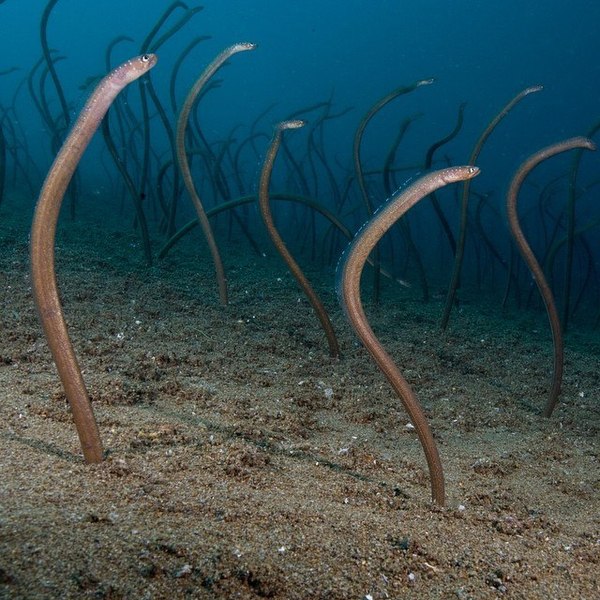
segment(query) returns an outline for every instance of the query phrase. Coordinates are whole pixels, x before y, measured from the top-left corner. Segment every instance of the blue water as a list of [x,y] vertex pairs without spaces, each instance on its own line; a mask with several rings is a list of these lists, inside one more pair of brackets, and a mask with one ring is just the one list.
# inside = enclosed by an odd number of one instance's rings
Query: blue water
[[[477,162],[482,171],[472,190],[488,195],[490,205],[482,210],[482,224],[507,263],[510,245],[504,217],[504,197],[514,170],[527,156],[546,145],[574,135],[584,135],[600,117],[600,67],[598,63],[600,3],[586,0],[530,2],[515,1],[348,1],[258,2],[249,0],[204,3],[204,8],[159,50],[159,62],[150,75],[174,128],[176,117],[169,105],[168,84],[175,59],[196,35],[212,36],[194,49],[183,64],[177,80],[178,105],[202,70],[222,49],[240,40],[258,43],[257,51],[236,56],[216,76],[222,84],[201,100],[200,121],[203,134],[217,148],[237,124],[234,147],[245,140],[255,119],[272,104],[257,128],[264,135],[256,140],[257,155],[247,151],[240,174],[246,191],[254,193],[273,124],[304,107],[332,99],[331,113],[346,112],[322,127],[326,160],[341,190],[352,173],[352,140],[360,119],[375,102],[396,87],[431,77],[435,82],[391,102],[369,123],[360,152],[365,170],[380,169],[403,119],[417,114],[397,152],[395,166],[408,168],[397,173],[394,186],[421,171],[426,149],[453,128],[460,102],[467,102],[464,124],[457,138],[438,152],[434,167],[465,163],[484,126],[520,89],[542,83],[545,89],[524,99],[493,132]],[[80,89],[89,77],[105,74],[104,49],[118,35],[127,35],[134,41],[117,44],[113,53],[114,65],[138,53],[142,41],[169,3],[156,1],[92,2],[60,0],[50,15],[47,35],[50,47],[64,57],[56,66],[69,106],[71,119],[75,119],[90,91]],[[37,191],[52,160],[51,136],[34,107],[25,84],[14,94],[41,55],[39,24],[46,1],[7,0],[0,4],[0,71],[16,67],[13,72],[0,76],[0,103],[4,110],[15,101],[15,111],[3,117],[19,121],[19,144],[25,139],[36,167],[31,169],[31,187]],[[560,237],[565,227],[566,178],[556,183],[545,213],[538,210],[540,192],[552,179],[569,172],[571,157],[563,156],[539,167],[522,191],[523,215],[530,215],[524,226],[540,256],[548,250],[548,236]],[[447,282],[450,264],[441,230],[429,206],[419,206],[412,217],[413,233],[431,276],[442,289]],[[81,163],[81,196],[93,192],[113,199],[118,178],[99,135]],[[587,250],[576,243],[574,294],[583,289],[583,306],[597,305],[600,262],[599,227],[586,234]],[[335,211],[331,187],[322,163],[312,170],[305,150],[310,126],[323,112],[308,113],[306,130],[286,134],[317,200]],[[590,155],[583,158],[578,179],[577,227],[600,218],[597,181],[600,157]],[[340,216],[353,232],[367,217],[355,183]],[[485,289],[500,298],[503,287],[502,266],[486,254],[488,269],[479,274]],[[17,207],[9,201],[13,187],[25,188],[22,175],[7,176],[2,210],[31,210],[34,200]],[[159,161],[169,154],[169,146],[158,118],[153,116],[152,151]],[[273,187],[298,194],[300,184],[278,163]],[[477,252],[486,252],[481,241],[468,248],[465,283],[474,281],[477,271]],[[450,225],[457,231],[458,207],[453,191],[441,195]],[[376,207],[387,198],[378,175],[367,180],[371,201]],[[177,226],[194,216],[185,192],[179,201]],[[50,78],[45,85],[52,115],[59,116],[59,104]],[[138,91],[132,89],[126,98],[134,115],[141,119]],[[200,185],[208,207],[221,202],[204,180]],[[165,240],[156,222],[149,216],[152,241]],[[278,210],[283,236],[294,234],[285,228],[289,207]],[[174,12],[161,33],[185,14],[181,7]],[[344,244],[340,240],[328,262],[334,266]],[[583,325],[593,325],[594,313],[579,314]],[[561,295],[562,264],[558,261],[556,291]],[[157,165],[153,164],[149,186],[155,186]],[[417,277],[410,270],[397,274],[414,281]],[[80,218],[86,218],[83,198],[78,209]],[[521,284],[527,288],[527,275],[521,266]],[[6,164],[9,174],[12,160],[9,152]],[[198,165],[195,177],[206,177]],[[233,189],[233,173],[226,174]],[[105,168],[114,169],[108,180]]]

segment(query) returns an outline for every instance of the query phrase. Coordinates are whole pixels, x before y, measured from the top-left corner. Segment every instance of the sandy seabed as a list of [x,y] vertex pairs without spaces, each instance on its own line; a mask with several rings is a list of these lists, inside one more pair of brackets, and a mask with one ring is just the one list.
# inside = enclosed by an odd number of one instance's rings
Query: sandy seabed
[[421,447],[396,396],[348,326],[333,294],[332,275],[307,271],[330,310],[344,357],[329,359],[325,340],[310,307],[277,256],[261,258],[240,247],[223,248],[232,299],[228,307],[219,307],[213,271],[197,233],[152,268],[141,267],[141,252],[135,232],[110,226],[101,218],[66,223],[58,238],[58,273],[67,319],[94,407],[107,456],[102,465],[84,465],[70,413],[33,307],[28,270],[27,220],[12,218],[9,204],[0,222],[0,598],[241,598],[316,599],[451,598],[594,599],[600,597],[600,477],[598,463],[600,333],[573,327],[568,335],[563,395],[552,419],[539,416],[549,388],[552,354],[548,325],[543,313],[502,312],[497,299],[464,302],[446,334],[440,334],[441,297],[423,305],[415,291],[388,285],[380,306],[366,306],[373,326],[415,390],[431,421],[446,473],[447,508],[431,505],[429,480]]

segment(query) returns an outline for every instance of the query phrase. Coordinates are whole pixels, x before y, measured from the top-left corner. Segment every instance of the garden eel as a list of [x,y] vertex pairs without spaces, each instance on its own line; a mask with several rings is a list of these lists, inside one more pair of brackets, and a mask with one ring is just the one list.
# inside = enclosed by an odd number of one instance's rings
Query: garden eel
[[158,62],[155,54],[143,54],[124,63],[116,68],[100,81],[93,93],[86,103],[53,163],[44,182],[34,213],[30,240],[31,254],[31,271],[33,294],[41,322],[71,409],[85,460],[89,463],[101,462],[103,456],[102,445],[91,405],[79,366],[70,340],[59,297],[55,272],[54,247],[57,222],[65,192],[84,151],[116,96],[127,85],[149,71]]
[[[470,188],[470,182],[468,179],[463,186],[461,201],[460,221],[458,238],[456,244],[453,269],[440,326],[444,332],[447,328],[455,301],[460,282],[460,278],[465,251],[468,217],[468,207]],[[526,88],[520,92],[505,105],[501,110],[488,124],[476,143],[469,158],[470,165],[477,162],[480,153],[486,141],[498,125],[519,102],[527,96],[543,90],[543,86],[535,85]]]
[[547,312],[552,334],[554,359],[552,385],[543,413],[546,418],[551,416],[561,391],[562,378],[564,362],[564,346],[561,326],[552,291],[546,280],[544,273],[530,247],[521,229],[517,211],[517,197],[523,182],[531,170],[543,161],[559,153],[577,148],[595,150],[596,146],[592,141],[584,137],[574,137],[547,147],[539,151],[530,157],[520,166],[512,180],[507,196],[507,213],[510,230],[519,250],[529,269],[541,295]]
[[[389,93],[374,104],[364,116],[359,125],[355,133],[353,144],[353,159],[356,178],[365,207],[369,216],[373,214],[373,208],[366,185],[360,153],[363,135],[368,124],[375,114],[376,114],[391,101],[400,96],[409,93],[422,86],[432,84],[435,79],[423,79],[415,82],[407,86],[400,87]],[[373,258],[374,264],[374,272],[373,297],[376,303],[379,301],[380,270],[379,251],[377,248]]]
[[340,302],[348,319],[362,342],[399,396],[415,428],[426,457],[431,481],[432,498],[438,505],[443,506],[445,502],[444,476],[437,447],[427,420],[421,407],[412,389],[395,364],[376,337],[369,324],[360,299],[360,281],[364,266],[371,252],[384,234],[413,206],[436,190],[450,183],[471,179],[479,173],[479,168],[472,166],[461,166],[448,168],[432,172],[418,179],[408,187],[395,194],[360,230],[343,255],[337,270],[337,290]]
[[259,206],[262,217],[270,238],[292,274],[306,295],[322,326],[328,342],[330,357],[339,358],[339,348],[336,336],[332,325],[326,310],[317,294],[314,290],[298,264],[292,256],[285,243],[281,237],[274,223],[270,207],[269,188],[273,167],[281,142],[283,132],[288,129],[297,129],[304,126],[305,122],[297,119],[282,122],[277,125],[265,159],[259,182]]
[[185,148],[185,135],[191,110],[196,99],[208,81],[221,66],[233,55],[240,52],[254,50],[257,45],[252,43],[237,43],[223,50],[208,66],[196,81],[190,90],[183,105],[177,121],[176,138],[176,148],[177,158],[185,185],[194,205],[199,221],[211,253],[215,269],[219,291],[221,305],[226,305],[228,301],[227,283],[221,256],[213,232],[202,203],[194,185]]
[[[563,287],[564,291],[563,307],[562,312],[562,325],[565,333],[567,329],[570,316],[571,304],[572,270],[573,266],[575,233],[575,209],[577,184],[577,177],[584,148],[579,148],[574,157],[570,171],[566,215],[567,213],[567,226],[566,224],[567,239],[565,274]],[[585,136],[590,140],[600,129],[600,122],[596,122]]]

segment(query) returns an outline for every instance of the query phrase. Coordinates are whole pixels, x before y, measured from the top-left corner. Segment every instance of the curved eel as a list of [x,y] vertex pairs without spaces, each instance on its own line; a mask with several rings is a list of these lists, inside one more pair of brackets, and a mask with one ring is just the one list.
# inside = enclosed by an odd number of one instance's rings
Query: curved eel
[[510,230],[520,253],[527,265],[537,286],[544,303],[551,328],[553,343],[553,373],[551,389],[543,413],[546,418],[551,416],[561,391],[564,362],[564,343],[561,325],[552,290],[547,282],[543,271],[523,233],[517,211],[517,199],[521,186],[530,171],[543,161],[559,153],[577,148],[582,149],[595,150],[596,146],[591,140],[583,137],[575,137],[556,143],[541,150],[529,157],[517,170],[510,185],[506,200],[507,214]]
[[360,280],[365,263],[376,245],[389,228],[413,206],[436,190],[450,183],[471,179],[479,173],[479,168],[472,166],[462,166],[438,170],[421,177],[405,189],[395,195],[363,226],[347,249],[338,268],[337,290],[340,302],[354,330],[400,398],[414,426],[425,454],[429,470],[433,500],[440,506],[445,505],[445,493],[444,476],[438,451],[427,419],[413,391],[390,356],[376,337],[369,324],[360,299]]
[[212,257],[215,269],[219,291],[221,305],[228,305],[228,297],[227,282],[221,257],[212,228],[208,219],[202,202],[194,185],[185,147],[185,141],[186,131],[190,114],[195,101],[206,84],[214,74],[233,55],[240,52],[254,50],[257,45],[252,43],[237,43],[222,51],[206,68],[189,91],[182,107],[177,121],[176,138],[176,152],[179,165],[186,188],[194,206]]
[[71,343],[63,313],[56,282],[54,252],[56,226],[65,191],[82,156],[92,137],[116,96],[126,86],[146,73],[156,64],[157,58],[155,54],[145,54],[132,59],[117,67],[101,80],[86,103],[51,167],[41,190],[34,214],[30,239],[32,288],[35,301],[44,332],[72,411],[73,417],[86,462],[91,463],[101,462],[103,455],[102,445],[94,415],[78,362]]
[[[450,282],[440,326],[444,332],[447,328],[451,313],[454,306],[457,292],[460,282],[460,278],[466,245],[468,214],[468,207],[470,191],[470,183],[468,179],[463,186],[461,202],[459,232],[454,255],[454,263]],[[490,121],[477,141],[468,161],[471,165],[476,162],[485,143],[497,126],[520,101],[530,94],[543,90],[543,86],[535,85],[526,88],[520,92],[506,104],[498,114]]]
[[304,120],[289,120],[280,123],[276,126],[273,137],[265,158],[259,184],[259,208],[268,233],[274,245],[286,264],[288,268],[307,297],[323,328],[328,342],[330,355],[333,359],[339,357],[339,347],[335,333],[327,312],[319,297],[312,287],[302,270],[291,254],[276,227],[273,218],[270,206],[269,188],[274,164],[281,142],[283,132],[288,129],[296,129],[304,126]]

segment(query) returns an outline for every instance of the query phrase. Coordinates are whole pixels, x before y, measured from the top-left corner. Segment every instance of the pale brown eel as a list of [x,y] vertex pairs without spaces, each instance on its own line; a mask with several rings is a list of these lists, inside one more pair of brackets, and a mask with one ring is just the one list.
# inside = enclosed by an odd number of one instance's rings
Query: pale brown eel
[[329,351],[332,358],[339,358],[339,348],[336,335],[324,305],[306,277],[284,242],[274,222],[270,206],[270,197],[269,188],[275,160],[281,143],[283,131],[290,129],[296,129],[304,126],[305,122],[301,120],[289,120],[280,123],[276,126],[273,137],[265,158],[259,184],[259,207],[265,226],[272,241],[290,271],[307,297],[322,326],[329,344]]
[[156,63],[157,55],[145,54],[128,61],[116,68],[102,79],[85,105],[52,165],[41,190],[34,214],[30,239],[31,255],[31,271],[33,294],[42,325],[70,406],[85,460],[89,463],[101,462],[103,457],[102,444],[92,408],[79,366],[69,336],[61,305],[56,281],[54,253],[56,225],[65,192],[81,157],[114,99],[123,88],[149,71]]
[[479,168],[471,166],[462,166],[438,170],[421,177],[405,189],[392,197],[360,230],[346,251],[338,268],[337,279],[337,289],[339,298],[348,319],[359,337],[400,398],[414,426],[426,457],[431,481],[432,499],[442,507],[445,503],[445,490],[443,470],[436,444],[426,417],[409,383],[405,380],[397,366],[376,337],[369,324],[363,308],[360,296],[360,280],[365,263],[374,247],[393,224],[413,206],[436,190],[450,183],[471,179],[479,173]]
[[223,264],[213,231],[198,193],[194,185],[185,147],[185,136],[190,113],[196,99],[206,84],[218,69],[233,55],[240,52],[254,50],[257,45],[252,43],[237,43],[223,50],[208,66],[196,81],[190,90],[183,105],[177,121],[176,140],[176,152],[179,165],[185,185],[193,203],[202,229],[211,253],[215,269],[219,291],[221,305],[227,305],[228,297],[227,282]]

